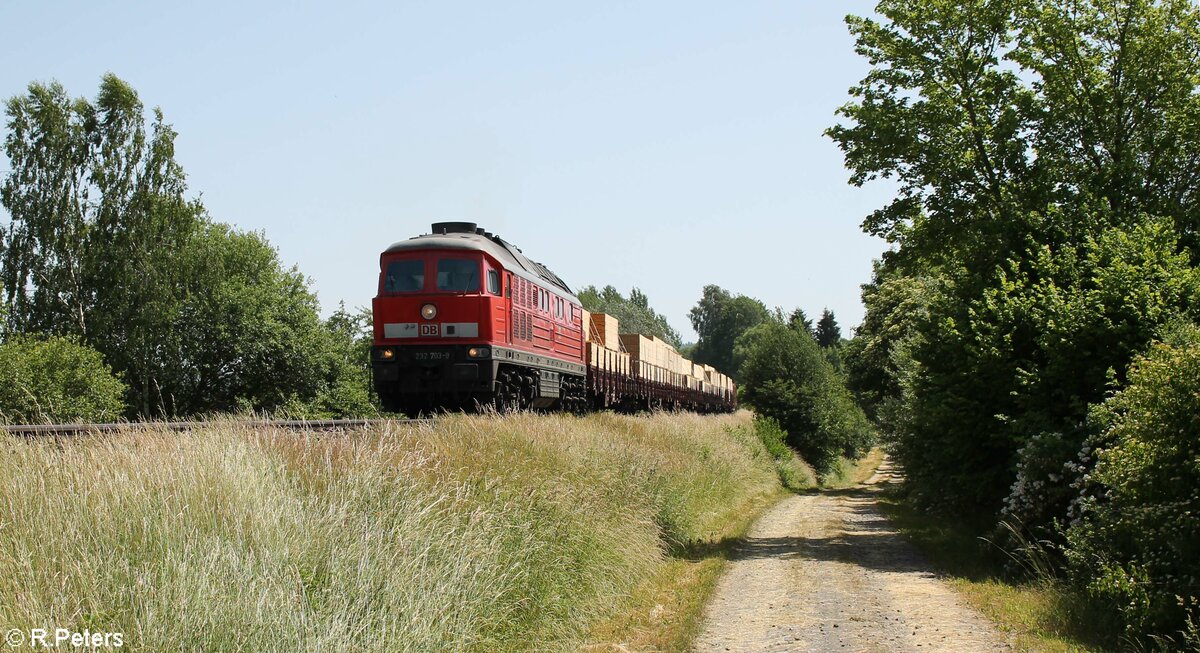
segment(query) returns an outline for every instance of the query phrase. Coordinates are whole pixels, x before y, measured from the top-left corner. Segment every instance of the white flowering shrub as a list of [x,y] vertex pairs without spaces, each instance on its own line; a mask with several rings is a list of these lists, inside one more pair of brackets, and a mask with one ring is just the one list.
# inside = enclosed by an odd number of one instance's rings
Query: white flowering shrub
[[[1001,512],[1001,523],[993,541],[1010,553],[1010,558],[1021,566],[1031,556],[1048,557],[1055,568],[1061,564],[1061,533],[1065,515],[1069,515],[1079,495],[1081,479],[1091,467],[1090,445],[1080,443],[1086,440],[1086,430],[1083,426],[1070,433],[1053,432],[1039,433],[1031,437],[1017,454],[1016,476]],[[1034,565],[1037,570],[1050,570],[1052,565]]]

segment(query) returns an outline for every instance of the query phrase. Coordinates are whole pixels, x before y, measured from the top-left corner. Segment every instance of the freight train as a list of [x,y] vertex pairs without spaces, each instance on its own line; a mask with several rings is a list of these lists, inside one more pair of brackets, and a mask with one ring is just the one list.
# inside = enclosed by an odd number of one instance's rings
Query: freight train
[[657,337],[619,333],[619,323],[611,316],[586,312],[569,286],[549,269],[525,256],[519,248],[469,222],[434,222],[431,233],[395,243],[381,254],[377,294],[373,301],[373,346],[371,351],[373,383],[385,410],[413,415],[437,410],[470,410],[489,405],[501,412],[536,409],[569,411],[675,409],[703,412],[732,411],[736,406],[736,389],[729,378],[710,367],[695,365]]

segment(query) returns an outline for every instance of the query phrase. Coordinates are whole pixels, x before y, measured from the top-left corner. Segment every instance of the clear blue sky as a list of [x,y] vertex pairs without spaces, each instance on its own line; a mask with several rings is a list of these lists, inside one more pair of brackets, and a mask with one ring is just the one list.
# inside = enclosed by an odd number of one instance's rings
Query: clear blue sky
[[466,219],[501,234],[577,288],[590,284],[640,287],[687,340],[695,338],[686,315],[708,283],[814,316],[829,306],[847,331],[862,319],[859,289],[885,244],[859,232],[862,217],[889,200],[891,186],[849,187],[840,152],[822,133],[866,70],[845,29],[843,15],[870,13],[873,1],[619,2],[307,2],[274,4],[246,2],[61,2],[9,0],[0,5],[0,97],[21,94],[30,81],[59,80],[72,95],[94,97],[102,74],[111,71],[134,86],[147,106],[160,106],[179,133],[176,158],[215,219],[266,233],[284,260],[310,276],[326,313],[339,302],[367,306],[375,289],[378,253],[392,242],[426,232],[431,221]]

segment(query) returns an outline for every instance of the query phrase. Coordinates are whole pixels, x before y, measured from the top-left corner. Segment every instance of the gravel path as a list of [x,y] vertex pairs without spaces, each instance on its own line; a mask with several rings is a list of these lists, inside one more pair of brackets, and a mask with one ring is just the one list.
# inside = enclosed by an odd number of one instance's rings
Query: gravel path
[[895,481],[894,471],[886,459],[877,474],[857,489],[793,496],[769,511],[751,530],[745,543],[735,552],[707,610],[705,626],[693,649],[698,653],[723,652],[953,651],[961,653],[1011,650],[999,632],[930,572],[926,563],[880,514],[874,496],[882,486]]

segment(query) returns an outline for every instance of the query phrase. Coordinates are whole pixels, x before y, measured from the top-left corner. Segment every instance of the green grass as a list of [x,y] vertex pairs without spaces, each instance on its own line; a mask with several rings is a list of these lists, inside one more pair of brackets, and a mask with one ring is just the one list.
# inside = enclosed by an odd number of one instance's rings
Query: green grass
[[939,571],[948,576],[951,584],[974,607],[1011,635],[1016,650],[1055,653],[1097,653],[1114,650],[1111,645],[1114,635],[1096,614],[1089,612],[1088,602],[1061,583],[1051,578],[1022,582],[1007,580],[1001,572],[1003,554],[975,534],[987,530],[988,522],[947,521],[916,511],[894,492],[881,495],[881,506],[897,528],[913,542]]
[[566,651],[640,641],[664,650],[684,650],[721,565],[719,555],[690,561],[683,553],[738,537],[758,512],[782,495],[780,465],[801,470],[799,463],[772,458],[746,414],[707,418],[693,415],[452,417],[424,426],[391,425],[343,435],[256,430],[218,422],[185,434],[140,431],[60,442],[0,438],[0,626],[124,632],[125,650],[286,651],[351,650],[422,651]]
[[822,479],[821,487],[825,489],[844,489],[857,486],[867,481],[875,472],[884,458],[885,452],[881,447],[875,447],[866,453],[862,458],[854,459],[840,457],[834,469]]

